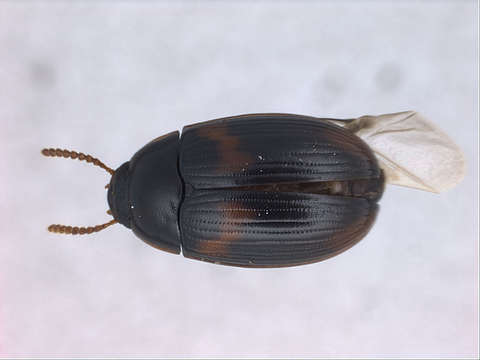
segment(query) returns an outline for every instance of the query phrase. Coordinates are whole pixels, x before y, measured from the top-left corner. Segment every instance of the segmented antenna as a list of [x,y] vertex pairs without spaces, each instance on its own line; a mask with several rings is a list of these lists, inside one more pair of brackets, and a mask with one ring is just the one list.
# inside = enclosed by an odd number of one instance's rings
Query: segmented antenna
[[76,227],[68,226],[57,224],[53,224],[48,227],[48,231],[50,232],[64,234],[79,235],[90,234],[94,232],[98,232],[113,224],[118,222],[114,219],[106,223],[100,225],[85,227]]
[[114,170],[110,168],[98,159],[93,157],[90,155],[79,152],[59,149],[55,149],[51,148],[47,149],[45,147],[41,152],[44,156],[51,157],[62,157],[66,158],[77,159],[81,161],[86,161],[89,163],[93,163],[93,165],[98,166],[105,170],[112,175],[114,174]]
[[[81,161],[85,161],[106,170],[109,174],[113,175],[115,171],[96,158],[90,155],[79,152],[66,150],[64,149],[44,148],[41,152],[44,156],[51,157],[60,157],[73,159],[77,159]],[[108,222],[103,224],[85,227],[69,226],[58,224],[53,224],[48,227],[49,232],[64,234],[79,235],[90,234],[94,232],[98,232],[118,222],[114,219],[113,219]],[[107,211],[108,214],[113,216],[111,211]],[[108,188],[108,185],[104,188]]]

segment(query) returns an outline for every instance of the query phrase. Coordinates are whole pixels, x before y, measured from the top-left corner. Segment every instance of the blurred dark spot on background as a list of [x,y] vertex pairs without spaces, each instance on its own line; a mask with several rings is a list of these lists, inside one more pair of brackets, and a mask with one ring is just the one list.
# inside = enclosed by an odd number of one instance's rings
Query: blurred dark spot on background
[[375,81],[379,89],[383,91],[394,91],[399,88],[403,81],[403,73],[401,67],[394,63],[385,63],[380,66],[375,76]]
[[53,68],[48,62],[34,61],[30,64],[30,70],[29,68],[31,80],[34,86],[41,88],[50,88],[54,86],[55,80],[55,73]]
[[345,90],[348,84],[348,79],[346,76],[345,71],[339,68],[334,68],[330,67],[325,73],[322,80],[323,86],[327,93],[334,95],[339,95],[345,92]]

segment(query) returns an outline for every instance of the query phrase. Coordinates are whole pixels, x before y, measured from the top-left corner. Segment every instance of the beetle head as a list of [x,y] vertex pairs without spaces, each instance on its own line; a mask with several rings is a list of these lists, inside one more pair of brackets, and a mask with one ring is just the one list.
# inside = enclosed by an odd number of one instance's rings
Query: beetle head
[[126,162],[118,168],[112,176],[108,189],[108,195],[107,195],[109,207],[113,217],[120,223],[124,225],[128,228],[131,228],[130,223],[130,215],[128,201],[129,173],[129,166],[130,162]]

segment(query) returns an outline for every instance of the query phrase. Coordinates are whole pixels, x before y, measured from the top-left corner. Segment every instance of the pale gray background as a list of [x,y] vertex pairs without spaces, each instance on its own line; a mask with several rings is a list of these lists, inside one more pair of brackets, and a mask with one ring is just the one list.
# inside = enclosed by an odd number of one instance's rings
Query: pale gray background
[[[0,119],[1,123],[0,250],[0,353],[6,356],[257,356],[472,357],[478,354],[477,147],[478,143],[477,68],[477,7],[474,1],[410,2],[259,2],[230,3],[210,2],[73,3],[0,2]],[[45,229],[52,222],[86,225],[108,221],[105,186],[109,175],[98,169],[78,162],[40,157],[43,146],[65,147],[94,154],[115,168],[151,139],[194,122],[236,114],[256,112],[286,112],[331,117],[347,117],[409,110],[418,110],[448,132],[464,151],[469,169],[463,184],[441,195],[395,187],[387,188],[375,227],[363,241],[344,254],[322,263],[293,268],[258,270],[225,267],[189,260],[150,248],[119,224],[93,236],[77,238],[48,234]]]

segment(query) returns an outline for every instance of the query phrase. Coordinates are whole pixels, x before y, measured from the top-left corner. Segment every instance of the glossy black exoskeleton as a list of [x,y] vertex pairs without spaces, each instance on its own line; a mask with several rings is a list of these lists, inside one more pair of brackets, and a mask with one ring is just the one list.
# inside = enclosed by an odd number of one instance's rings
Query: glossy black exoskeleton
[[[319,118],[287,114],[253,114],[214,120],[185,127],[182,133],[174,132],[153,140],[142,148],[127,162],[114,171],[108,189],[108,201],[114,220],[107,224],[118,222],[133,230],[138,237],[154,247],[191,258],[224,264],[249,267],[276,267],[297,265],[320,261],[345,251],[364,237],[374,222],[378,209],[377,202],[384,191],[384,177],[373,153],[365,142],[348,130]],[[79,234],[79,229],[53,224],[50,231]],[[101,228],[81,228],[85,234]],[[90,158],[96,165],[103,164],[96,159]]]

